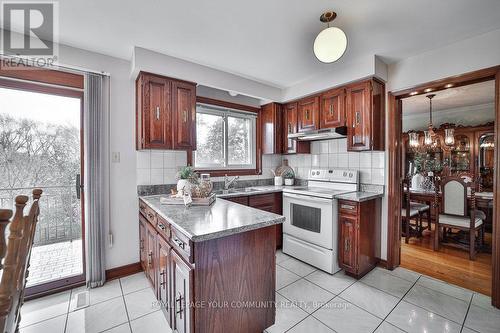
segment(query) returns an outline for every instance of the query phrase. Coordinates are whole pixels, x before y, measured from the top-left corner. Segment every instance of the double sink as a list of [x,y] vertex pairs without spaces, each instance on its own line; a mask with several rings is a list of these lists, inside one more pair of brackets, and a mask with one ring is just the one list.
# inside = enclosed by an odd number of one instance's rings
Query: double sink
[[251,187],[248,187],[244,188],[233,188],[226,190],[218,190],[213,192],[217,195],[236,194],[243,194],[257,192],[262,192],[266,190],[264,189],[260,189]]

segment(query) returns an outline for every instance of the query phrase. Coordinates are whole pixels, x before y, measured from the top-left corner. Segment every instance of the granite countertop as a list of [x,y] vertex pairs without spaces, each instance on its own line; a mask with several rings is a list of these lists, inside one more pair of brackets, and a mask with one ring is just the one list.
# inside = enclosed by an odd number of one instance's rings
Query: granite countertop
[[285,217],[218,198],[211,206],[196,206],[186,207],[182,205],[168,205],[160,204],[160,195],[144,196],[139,197],[162,217],[182,232],[194,242],[199,242],[223,237],[282,223],[284,222]]
[[382,193],[370,192],[366,192],[359,191],[355,192],[352,192],[344,194],[338,195],[335,197],[338,199],[347,200],[351,201],[362,202],[370,200],[377,198],[382,198],[384,194]]

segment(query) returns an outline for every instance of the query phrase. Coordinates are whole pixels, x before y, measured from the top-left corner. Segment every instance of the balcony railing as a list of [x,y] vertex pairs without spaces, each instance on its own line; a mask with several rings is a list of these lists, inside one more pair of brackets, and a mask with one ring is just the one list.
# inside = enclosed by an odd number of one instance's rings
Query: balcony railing
[[[81,238],[82,234],[81,221],[81,213],[80,200],[76,198],[75,187],[73,184],[66,186],[57,186],[35,187],[43,189],[43,193],[39,203],[40,209],[39,220],[36,229],[34,242],[34,246],[37,246],[61,242],[70,241]],[[33,188],[0,188],[0,208],[14,209],[14,200],[17,195],[30,195],[29,207],[31,204],[31,193]]]

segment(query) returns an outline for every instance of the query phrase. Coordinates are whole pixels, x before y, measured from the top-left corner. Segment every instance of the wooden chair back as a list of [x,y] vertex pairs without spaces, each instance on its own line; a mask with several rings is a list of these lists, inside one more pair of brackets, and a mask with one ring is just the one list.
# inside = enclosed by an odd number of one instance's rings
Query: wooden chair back
[[[14,217],[12,210],[4,209],[0,209],[0,272],[1,276],[0,285],[0,328],[1,332],[17,332],[20,320],[20,309],[24,300],[24,292],[27,278],[29,263],[39,211],[39,200],[42,192],[39,188],[33,191],[33,203],[27,215],[24,215],[24,209],[29,199],[28,196],[20,195],[15,198],[15,212]],[[9,233],[7,241],[5,232],[9,225]]]
[[471,182],[467,182],[462,178],[458,176],[452,176],[444,178],[441,185],[442,201],[442,212],[447,215],[464,216],[468,216],[467,207],[467,189],[470,188]]

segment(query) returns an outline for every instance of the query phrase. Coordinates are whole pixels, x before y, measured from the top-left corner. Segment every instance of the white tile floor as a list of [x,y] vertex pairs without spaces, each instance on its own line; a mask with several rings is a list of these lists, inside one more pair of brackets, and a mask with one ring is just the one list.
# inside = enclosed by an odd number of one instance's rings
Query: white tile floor
[[142,272],[134,275],[117,280],[110,281],[100,288],[90,289],[89,294],[90,305],[85,308],[76,310],[76,295],[85,290],[85,287],[76,288],[72,290],[26,302],[22,307],[20,331],[24,333],[69,333],[80,332],[91,333],[95,332],[118,333],[130,332],[137,333],[154,333],[158,332],[167,333],[171,331],[159,307],[149,283]]
[[[461,332],[465,333],[484,332],[500,332],[500,311],[491,306],[489,297],[400,268],[392,271],[377,268],[359,281],[347,276],[342,272],[330,275],[278,252],[277,257],[277,303],[276,324],[266,330],[270,333],[293,332],[319,333],[326,332],[373,332],[380,333],[403,332]],[[22,308],[21,332],[53,333],[74,332],[102,332],[127,333],[171,332],[143,273],[139,273],[128,277],[108,282],[104,287],[90,290],[90,306],[76,311],[74,297],[84,288],[78,288],[70,291],[28,302]]]
[[478,332],[483,333],[500,332],[500,310],[491,307],[489,297],[401,268],[391,271],[377,268],[358,281],[340,272],[334,275],[329,275],[282,253],[277,252],[277,309],[276,324],[266,330],[270,333],[279,332],[304,332],[309,333],[336,332],[340,333],[369,332],[383,333],[398,332],[420,332],[424,333],[443,332]]

